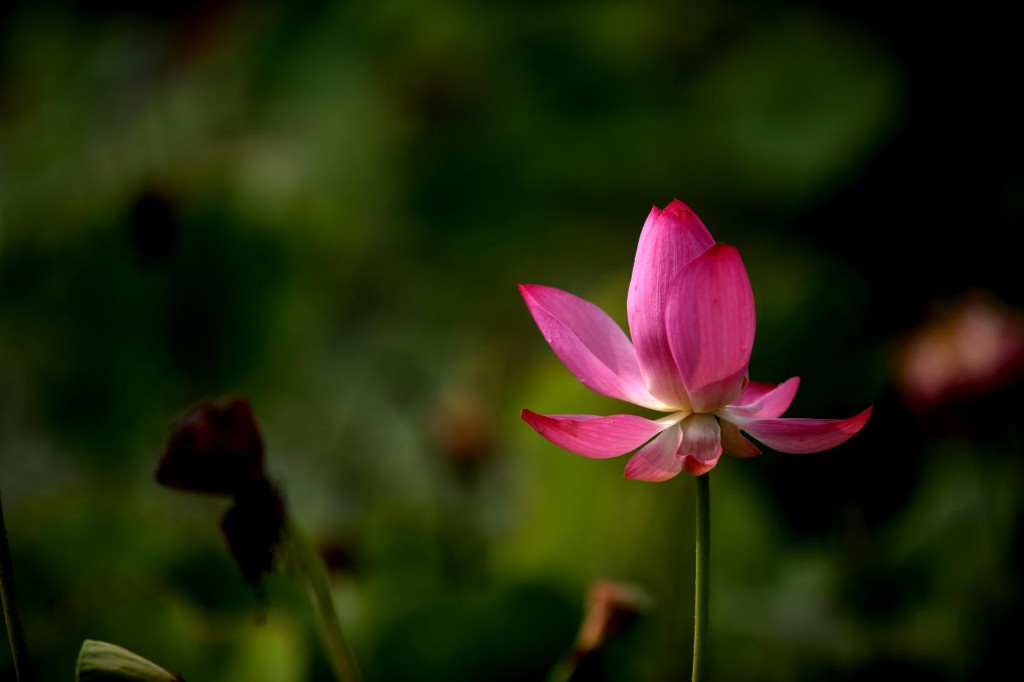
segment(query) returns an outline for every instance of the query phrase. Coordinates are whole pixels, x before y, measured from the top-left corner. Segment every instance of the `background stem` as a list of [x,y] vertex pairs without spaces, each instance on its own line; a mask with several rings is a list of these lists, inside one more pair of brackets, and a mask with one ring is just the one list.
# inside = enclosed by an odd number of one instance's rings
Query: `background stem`
[[708,623],[709,619],[710,540],[710,496],[709,473],[696,477],[696,526],[695,549],[695,611],[692,682],[700,682],[705,679]]
[[17,604],[13,567],[2,506],[2,498],[0,498],[0,600],[2,604],[9,637],[16,679],[20,682],[28,682],[31,678],[28,652]]
[[320,557],[294,523],[288,520],[284,529],[284,540],[306,581],[310,589],[318,612],[325,648],[335,674],[339,682],[359,682],[360,678],[359,670],[344,638],[334,605],[333,597]]

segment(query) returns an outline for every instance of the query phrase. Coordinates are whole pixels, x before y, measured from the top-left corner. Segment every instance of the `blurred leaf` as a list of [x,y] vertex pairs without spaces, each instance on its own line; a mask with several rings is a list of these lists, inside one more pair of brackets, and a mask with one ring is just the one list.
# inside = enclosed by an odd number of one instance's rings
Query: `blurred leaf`
[[76,666],[76,682],[182,682],[181,678],[175,676],[151,662],[121,647],[104,642],[86,640],[82,646]]
[[802,205],[832,187],[869,158],[893,130],[904,106],[899,72],[887,53],[853,27],[826,20],[797,17],[779,19],[750,31],[746,38],[715,55],[715,60],[691,93],[691,108],[684,112],[684,129],[708,161],[702,172],[711,172],[730,195],[743,197],[745,201],[781,205]]

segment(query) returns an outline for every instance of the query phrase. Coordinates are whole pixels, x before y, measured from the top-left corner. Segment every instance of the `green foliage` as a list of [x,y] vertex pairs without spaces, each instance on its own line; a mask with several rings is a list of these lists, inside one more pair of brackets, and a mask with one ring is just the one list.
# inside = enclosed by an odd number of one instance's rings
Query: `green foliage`
[[[371,3],[158,3],[151,9],[119,3],[26,2],[0,12],[0,474],[28,641],[41,679],[68,679],[82,640],[118,642],[196,680],[326,680],[331,678],[306,596],[284,564],[257,595],[243,583],[218,532],[226,502],[157,488],[152,472],[173,418],[200,399],[230,392],[248,395],[264,435],[270,477],[328,557],[337,611],[368,680],[538,679],[571,646],[588,582],[607,577],[643,585],[655,607],[596,659],[606,679],[658,682],[687,676],[692,629],[693,481],[648,485],[622,479],[623,460],[589,461],[559,451],[522,424],[519,410],[610,414],[623,407],[580,386],[548,350],[515,291],[520,281],[554,285],[596,301],[622,322],[634,247],[649,207],[678,197],[691,204],[721,240],[740,246],[757,296],[758,332],[751,373],[766,381],[803,378],[794,412],[813,417],[846,414],[877,403],[863,436],[831,454],[724,461],[714,472],[710,670],[717,681],[985,678],[1010,650],[1005,633],[1019,626],[1022,482],[1018,397],[996,413],[968,403],[951,419],[920,419],[899,402],[889,362],[892,346],[934,296],[924,272],[947,281],[970,264],[927,260],[942,223],[929,223],[926,241],[870,198],[854,216],[848,193],[881,167],[916,109],[906,61],[888,36],[830,6],[727,2],[425,3],[391,0]],[[134,655],[93,648],[88,671]],[[925,135],[928,147],[947,153],[947,137]],[[12,678],[8,652],[0,649],[0,679]],[[907,177],[877,181],[901,196]],[[967,51],[944,43],[941,50],[965,60]]]

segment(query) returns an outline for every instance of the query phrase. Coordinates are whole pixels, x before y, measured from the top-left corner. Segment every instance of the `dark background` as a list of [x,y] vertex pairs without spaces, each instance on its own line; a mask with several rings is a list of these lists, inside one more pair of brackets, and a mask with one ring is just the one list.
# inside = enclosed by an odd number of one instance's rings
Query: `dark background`
[[[559,451],[519,421],[519,411],[605,414],[632,409],[582,389],[548,349],[515,290],[520,281],[555,285],[598,303],[621,322],[636,240],[650,207],[678,197],[693,207],[718,239],[740,247],[759,306],[752,379],[803,378],[791,416],[847,417],[874,403],[873,418],[857,438],[829,453],[723,461],[712,473],[713,553],[711,668],[715,680],[985,679],[1012,663],[1020,613],[1022,487],[1019,364],[1005,361],[924,402],[901,383],[910,340],[922,327],[979,297],[1009,319],[994,338],[1012,341],[1022,302],[1015,238],[1024,214],[1018,41],[1009,10],[981,2],[948,14],[875,3],[687,2],[421,3],[392,0],[376,3],[198,3],[42,2],[4,5],[0,20],[0,481],[30,647],[41,679],[70,679],[83,638],[115,641],[192,680],[329,680],[306,595],[285,566],[269,578],[263,597],[245,586],[217,531],[227,501],[157,487],[152,472],[173,419],[200,399],[232,392],[249,396],[262,427],[271,475],[329,560],[340,615],[368,680],[540,679],[574,639],[587,585],[598,577],[633,583],[649,594],[654,608],[613,641],[591,673],[609,680],[687,679],[692,631],[693,481],[684,476],[656,486],[622,479],[624,460],[590,461]],[[2,650],[0,675],[14,679],[7,651]],[[928,338],[948,341],[951,322]],[[986,344],[967,343],[984,361]]]

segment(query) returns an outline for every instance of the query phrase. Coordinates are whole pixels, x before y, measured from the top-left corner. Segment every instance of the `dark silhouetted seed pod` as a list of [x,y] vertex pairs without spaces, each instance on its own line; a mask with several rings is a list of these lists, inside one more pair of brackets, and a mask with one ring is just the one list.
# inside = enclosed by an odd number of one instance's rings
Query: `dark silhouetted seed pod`
[[185,414],[174,424],[157,466],[156,479],[160,484],[176,489],[215,494],[234,495],[266,479],[264,467],[262,438],[248,401],[242,397],[226,397],[217,400],[202,403]]

